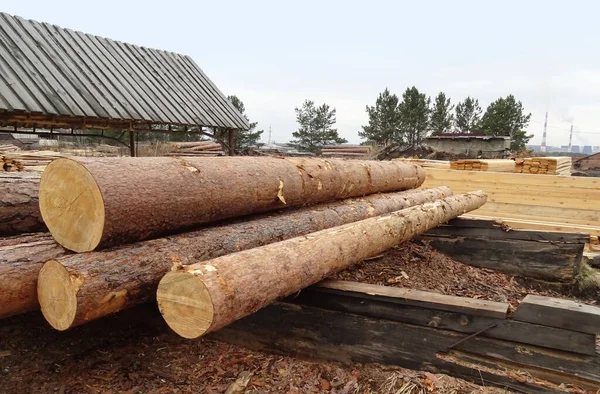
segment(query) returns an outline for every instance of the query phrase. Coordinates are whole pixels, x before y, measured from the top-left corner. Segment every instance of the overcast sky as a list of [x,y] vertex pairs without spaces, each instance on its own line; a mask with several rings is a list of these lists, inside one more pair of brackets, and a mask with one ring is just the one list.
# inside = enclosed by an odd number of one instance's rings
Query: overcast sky
[[574,144],[600,146],[600,2],[594,1],[448,1],[283,1],[175,1],[2,0],[0,11],[126,42],[190,55],[225,94],[237,94],[245,104],[248,116],[267,131],[271,124],[273,141],[286,142],[296,128],[294,108],[308,98],[319,104],[324,102],[337,109],[337,126],[340,134],[354,144],[360,142],[357,133],[367,121],[365,106],[374,104],[378,93],[387,87],[398,96],[411,85],[432,96],[443,90],[456,103],[469,95],[478,98],[483,108],[498,97],[514,94],[533,115],[528,130],[536,136],[530,143],[541,143],[544,113],[549,112],[548,145],[567,145],[570,123],[575,125]]

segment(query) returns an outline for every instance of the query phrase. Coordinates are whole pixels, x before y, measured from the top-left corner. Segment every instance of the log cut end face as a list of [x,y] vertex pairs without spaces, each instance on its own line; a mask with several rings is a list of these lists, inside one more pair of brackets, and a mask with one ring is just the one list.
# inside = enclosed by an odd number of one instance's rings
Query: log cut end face
[[39,274],[37,288],[38,294],[38,298],[43,315],[52,327],[58,330],[63,331],[71,327],[76,315],[77,309],[77,295],[78,286],[77,279],[72,277],[64,266],[56,260],[51,260],[44,264]]
[[39,202],[41,215],[46,225],[57,242],[67,249],[77,252],[84,252],[94,250],[101,240],[105,222],[105,212],[102,194],[93,177],[84,166],[77,162],[69,159],[59,159],[50,163],[42,174],[40,183]]
[[171,329],[181,336],[187,338],[196,338],[204,334],[211,328],[214,318],[214,311],[212,299],[205,285],[194,274],[184,271],[174,271],[165,275],[160,282],[157,291],[157,301],[160,312]]

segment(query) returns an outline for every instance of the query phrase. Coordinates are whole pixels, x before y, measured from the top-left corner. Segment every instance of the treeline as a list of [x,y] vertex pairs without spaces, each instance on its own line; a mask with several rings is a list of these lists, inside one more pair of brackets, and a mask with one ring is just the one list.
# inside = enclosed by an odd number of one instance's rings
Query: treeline
[[440,92],[433,101],[414,86],[406,89],[401,98],[391,92],[386,88],[378,97],[374,106],[367,106],[366,111],[369,117],[369,124],[362,127],[358,134],[365,142],[380,145],[386,145],[394,143],[410,147],[420,145],[427,136],[431,134],[435,135],[452,133],[469,134],[479,134],[511,137],[511,149],[515,150],[524,149],[526,144],[532,136],[526,134],[524,130],[528,124],[532,114],[525,114],[522,103],[516,100],[513,95],[502,97],[491,103],[483,114],[478,99],[468,97],[454,106],[444,92]]

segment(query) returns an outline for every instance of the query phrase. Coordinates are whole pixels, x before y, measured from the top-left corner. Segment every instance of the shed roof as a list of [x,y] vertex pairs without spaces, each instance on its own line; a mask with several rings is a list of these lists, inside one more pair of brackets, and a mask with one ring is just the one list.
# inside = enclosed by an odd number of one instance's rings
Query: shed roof
[[128,44],[6,14],[0,12],[0,126],[62,125],[79,128],[114,128],[118,126],[148,129],[154,125],[223,127],[237,129],[249,129],[248,122],[189,56]]

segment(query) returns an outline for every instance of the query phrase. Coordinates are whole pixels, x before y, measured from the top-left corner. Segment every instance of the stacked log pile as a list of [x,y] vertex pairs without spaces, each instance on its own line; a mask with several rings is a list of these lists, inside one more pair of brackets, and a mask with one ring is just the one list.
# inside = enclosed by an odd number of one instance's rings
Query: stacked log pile
[[172,152],[167,155],[172,156],[193,156],[202,157],[207,156],[211,157],[216,156],[224,156],[225,154],[220,144],[209,141],[199,141],[195,142],[182,142],[172,143],[173,148]]
[[450,162],[450,169],[456,170],[479,171],[504,172],[515,172],[515,161],[502,159],[463,159]]
[[514,172],[521,173],[558,175],[567,176],[571,176],[572,158],[570,157],[533,157],[531,158],[519,158],[515,159],[516,166]]
[[372,146],[348,145],[327,145],[322,148],[321,155],[324,157],[337,158],[363,159],[369,156],[372,151]]

